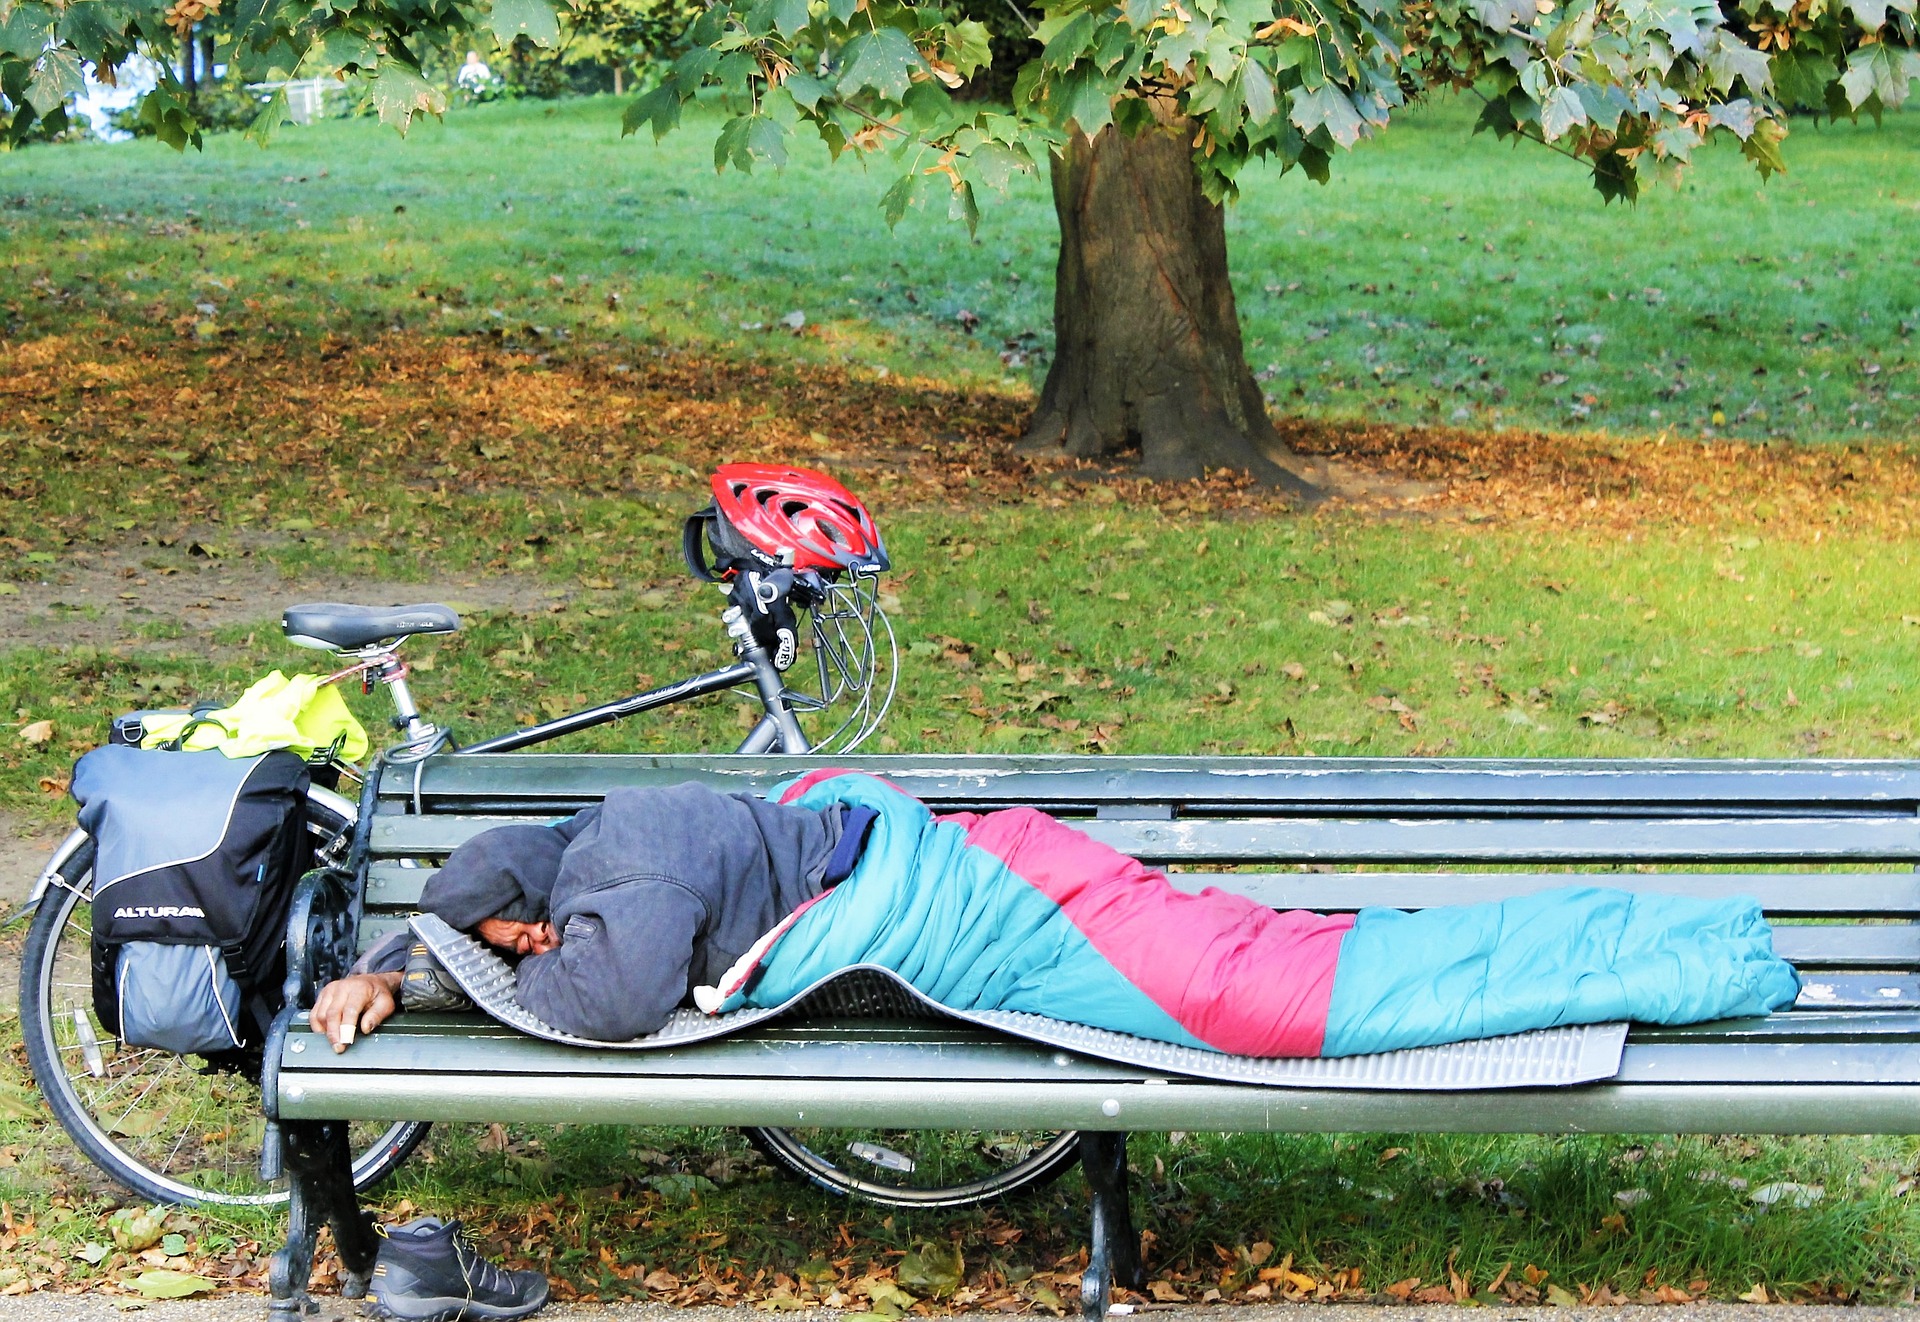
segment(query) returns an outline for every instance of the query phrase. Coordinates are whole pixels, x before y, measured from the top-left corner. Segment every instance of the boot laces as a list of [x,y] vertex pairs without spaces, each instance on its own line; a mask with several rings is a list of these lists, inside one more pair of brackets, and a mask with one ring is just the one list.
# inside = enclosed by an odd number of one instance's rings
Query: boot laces
[[509,1274],[482,1255],[463,1226],[455,1230],[452,1241],[463,1279],[467,1285],[469,1301],[482,1292],[507,1294],[512,1292],[512,1281]]

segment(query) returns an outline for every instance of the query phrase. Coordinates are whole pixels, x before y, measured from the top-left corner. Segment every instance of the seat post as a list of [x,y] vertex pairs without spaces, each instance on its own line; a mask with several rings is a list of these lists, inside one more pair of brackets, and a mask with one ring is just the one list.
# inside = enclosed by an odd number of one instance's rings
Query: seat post
[[409,743],[420,743],[430,739],[439,732],[437,728],[423,719],[412,696],[406,677],[408,671],[395,652],[389,651],[383,655],[379,668],[374,674],[375,679],[388,687],[395,710],[392,722],[396,729],[404,732]]

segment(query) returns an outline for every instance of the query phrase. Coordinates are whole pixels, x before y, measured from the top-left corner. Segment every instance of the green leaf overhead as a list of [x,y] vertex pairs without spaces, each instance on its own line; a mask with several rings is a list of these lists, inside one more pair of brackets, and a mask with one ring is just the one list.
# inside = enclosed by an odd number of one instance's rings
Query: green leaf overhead
[[[680,125],[684,104],[706,91],[727,103],[714,154],[724,169],[780,164],[795,132],[816,132],[834,152],[893,152],[919,183],[883,206],[893,216],[940,180],[956,219],[972,224],[977,186],[1001,189],[1012,171],[1036,171],[1069,135],[1189,120],[1195,167],[1208,197],[1230,197],[1246,163],[1263,157],[1325,179],[1338,153],[1388,124],[1398,107],[1438,92],[1471,91],[1488,105],[1480,124],[1504,136],[1543,140],[1588,163],[1604,197],[1629,197],[1717,133],[1731,136],[1763,174],[1785,168],[1789,110],[1871,115],[1904,104],[1920,74],[1913,0],[1035,0],[1010,20],[1006,0],[711,0],[686,34],[690,49],[624,109],[622,129],[666,134]],[[572,0],[233,0],[221,18],[234,66],[249,80],[342,75],[396,129],[444,107],[417,67],[428,47],[454,50],[477,28],[505,41],[558,42]],[[111,69],[144,52],[164,69],[141,114],[162,139],[182,148],[198,141],[196,108],[169,68],[178,45],[174,0],[0,0],[0,141],[71,103],[88,63]],[[1013,114],[947,93],[1012,58]],[[253,127],[262,138],[286,116],[270,102]]]
[[402,65],[389,61],[382,64],[378,73],[367,81],[369,96],[382,121],[404,133],[415,116],[422,113],[441,114],[446,109],[445,97],[440,91],[415,71]]
[[1345,93],[1330,83],[1324,83],[1310,91],[1303,87],[1294,92],[1290,120],[1308,135],[1323,129],[1339,146],[1350,147],[1364,134],[1366,125]]
[[637,132],[642,125],[650,125],[656,140],[663,137],[679,123],[682,99],[674,82],[671,78],[660,86],[632,101],[623,113],[622,127],[624,136]]
[[771,7],[774,28],[783,39],[791,40],[804,30],[811,20],[807,0],[773,0]]
[[487,25],[501,45],[508,45],[518,36],[525,36],[538,46],[552,46],[559,38],[559,23],[551,4],[546,0],[494,0]]
[[1839,78],[1850,107],[1858,111],[1874,100],[1886,108],[1897,108],[1905,101],[1910,83],[1920,77],[1920,52],[1875,43],[1852,53],[1846,72]]
[[35,64],[25,91],[26,101],[44,117],[85,89],[85,76],[78,56],[73,50],[54,47],[47,50]]
[[1554,141],[1564,136],[1575,127],[1589,122],[1586,112],[1577,93],[1566,87],[1556,87],[1547,93],[1541,104],[1541,128],[1547,141]]
[[893,27],[881,27],[854,37],[845,48],[843,71],[838,81],[838,90],[843,97],[870,91],[882,98],[896,103],[903,100],[915,74],[927,66],[907,34]]

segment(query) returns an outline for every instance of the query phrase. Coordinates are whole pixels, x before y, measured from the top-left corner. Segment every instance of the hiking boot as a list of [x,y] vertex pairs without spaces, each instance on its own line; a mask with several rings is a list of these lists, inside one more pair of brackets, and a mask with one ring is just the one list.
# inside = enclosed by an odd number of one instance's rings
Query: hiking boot
[[539,1271],[506,1271],[482,1257],[457,1222],[422,1217],[398,1226],[378,1228],[382,1238],[373,1274],[367,1311],[376,1317],[419,1322],[467,1322],[522,1318],[542,1308],[548,1299],[548,1281]]
[[411,1012],[456,1012],[474,1009],[473,1004],[446,970],[438,963],[425,943],[416,941],[409,946],[401,987],[401,1009]]

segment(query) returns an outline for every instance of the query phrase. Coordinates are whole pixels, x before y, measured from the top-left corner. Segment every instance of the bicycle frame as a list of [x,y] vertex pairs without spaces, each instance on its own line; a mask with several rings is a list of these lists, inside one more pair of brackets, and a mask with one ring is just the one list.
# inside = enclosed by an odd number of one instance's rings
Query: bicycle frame
[[[781,674],[763,645],[757,640],[738,607],[731,607],[721,615],[739,660],[733,665],[496,736],[448,751],[466,754],[514,751],[674,703],[755,683],[764,714],[735,751],[745,755],[778,749],[786,754],[804,754],[812,748],[799,725]],[[362,664],[369,682],[387,683],[396,709],[395,724],[405,731],[410,747],[428,747],[443,736],[441,731],[423,720],[405,680],[405,668],[391,649],[383,649]]]
[[[451,755],[515,751],[661,707],[754,683],[762,703],[763,715],[735,751],[739,754],[759,754],[777,750],[786,754],[804,754],[812,748],[798,722],[781,674],[736,607],[730,607],[722,616],[739,658],[736,664],[446,751]],[[405,748],[430,749],[444,734],[422,717],[406,681],[407,670],[393,647],[376,647],[358,653],[360,664],[341,673],[336,679],[361,671],[368,684],[386,683],[395,708],[394,724],[406,734]],[[23,904],[5,919],[10,923],[33,911],[74,853],[87,843],[88,835],[77,828],[63,841],[33,883]],[[359,811],[352,801],[315,786],[311,792],[326,799],[345,820],[355,820]]]
[[793,712],[781,673],[732,607],[724,617],[741,659],[734,665],[563,716],[460,748],[461,753],[510,752],[691,698],[703,696],[755,682],[764,714],[735,751],[742,754],[763,753],[777,748],[788,754],[803,754],[811,748]]

